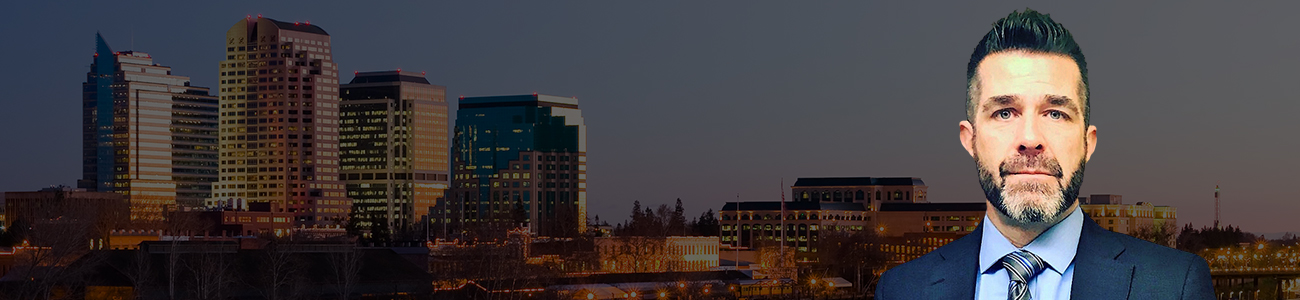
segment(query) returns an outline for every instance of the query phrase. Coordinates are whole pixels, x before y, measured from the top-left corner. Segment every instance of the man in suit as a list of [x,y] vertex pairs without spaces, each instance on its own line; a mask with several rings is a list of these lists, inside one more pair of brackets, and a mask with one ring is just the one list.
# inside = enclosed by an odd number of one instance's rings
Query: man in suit
[[977,45],[968,65],[967,120],[959,122],[959,140],[976,162],[980,182],[989,204],[984,220],[975,231],[924,256],[887,271],[879,281],[875,299],[1214,299],[1207,262],[1198,256],[1103,229],[1082,212],[1076,199],[1083,179],[1085,165],[1096,148],[1097,130],[1089,121],[1088,77],[1084,56],[1068,31],[1048,16],[1028,9],[999,20]]

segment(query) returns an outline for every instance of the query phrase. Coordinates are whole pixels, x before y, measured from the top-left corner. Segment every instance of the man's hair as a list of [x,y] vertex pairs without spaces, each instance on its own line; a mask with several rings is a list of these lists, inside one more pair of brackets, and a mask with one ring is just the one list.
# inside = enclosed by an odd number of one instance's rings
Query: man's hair
[[1034,53],[1063,55],[1072,58],[1081,72],[1080,93],[1079,98],[1083,105],[1083,114],[1085,126],[1090,124],[1089,114],[1090,107],[1086,61],[1079,47],[1068,30],[1045,14],[1027,8],[1022,12],[1013,12],[1008,16],[997,21],[975,48],[968,65],[967,80],[968,84],[967,105],[968,121],[974,123],[979,85],[977,78],[977,67],[984,58],[990,55],[1006,51],[1023,51]]

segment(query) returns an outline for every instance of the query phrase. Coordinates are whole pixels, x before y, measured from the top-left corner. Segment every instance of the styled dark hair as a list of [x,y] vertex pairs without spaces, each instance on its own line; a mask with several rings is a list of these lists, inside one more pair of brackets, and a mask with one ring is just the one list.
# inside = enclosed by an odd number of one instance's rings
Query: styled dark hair
[[974,122],[979,84],[976,74],[979,63],[989,55],[1007,51],[1025,51],[1033,53],[1058,54],[1070,57],[1077,65],[1081,73],[1080,92],[1079,98],[1083,104],[1084,125],[1090,124],[1090,107],[1086,61],[1079,47],[1068,30],[1045,14],[1027,8],[1022,12],[1015,12],[993,23],[993,27],[981,40],[975,48],[968,65],[967,78],[968,85],[967,104],[968,121]]

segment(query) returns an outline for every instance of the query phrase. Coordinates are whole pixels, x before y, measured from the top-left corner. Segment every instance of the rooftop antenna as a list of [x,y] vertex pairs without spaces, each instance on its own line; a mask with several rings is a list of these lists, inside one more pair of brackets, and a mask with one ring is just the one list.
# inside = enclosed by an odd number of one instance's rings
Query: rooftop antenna
[[1218,229],[1220,221],[1220,198],[1219,196],[1220,192],[1220,188],[1218,182],[1216,182],[1215,195],[1215,209],[1214,228]]

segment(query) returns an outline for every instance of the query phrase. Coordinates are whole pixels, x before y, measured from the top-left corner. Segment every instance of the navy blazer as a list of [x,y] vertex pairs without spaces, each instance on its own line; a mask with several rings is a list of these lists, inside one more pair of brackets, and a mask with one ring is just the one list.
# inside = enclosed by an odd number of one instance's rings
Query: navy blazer
[[[1214,299],[1214,292],[1207,262],[1199,256],[1103,229],[1090,218],[1085,218],[1074,264],[1073,280],[1071,284],[1071,299]],[[876,288],[875,299],[889,300],[898,299],[974,299],[976,277],[980,272],[978,265],[982,228],[977,228],[973,232],[923,256],[893,268],[884,273]]]

